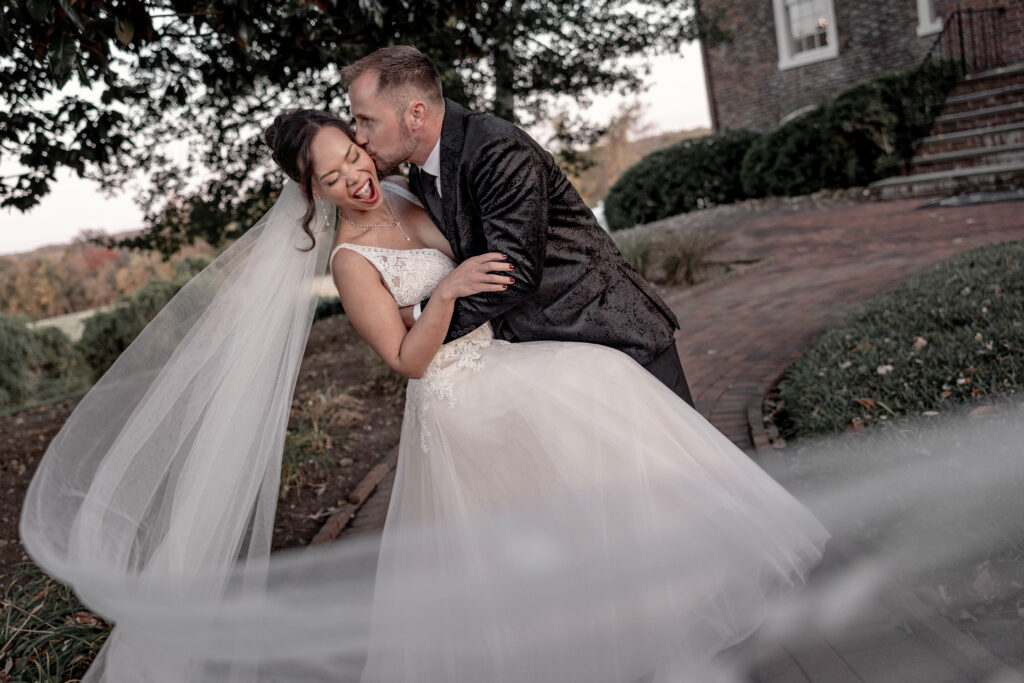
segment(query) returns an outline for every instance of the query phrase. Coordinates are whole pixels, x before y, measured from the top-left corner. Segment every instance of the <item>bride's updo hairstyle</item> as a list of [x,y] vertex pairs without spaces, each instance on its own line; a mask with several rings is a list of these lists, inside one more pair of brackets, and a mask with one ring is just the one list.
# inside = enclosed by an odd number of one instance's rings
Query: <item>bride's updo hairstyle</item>
[[293,180],[301,187],[307,202],[307,207],[302,226],[313,242],[311,249],[315,246],[315,238],[308,226],[315,215],[316,209],[312,191],[311,142],[318,131],[325,126],[332,126],[340,130],[354,140],[354,131],[347,122],[327,112],[313,109],[297,109],[280,113],[271,125],[264,131],[263,138],[271,151],[273,161]]

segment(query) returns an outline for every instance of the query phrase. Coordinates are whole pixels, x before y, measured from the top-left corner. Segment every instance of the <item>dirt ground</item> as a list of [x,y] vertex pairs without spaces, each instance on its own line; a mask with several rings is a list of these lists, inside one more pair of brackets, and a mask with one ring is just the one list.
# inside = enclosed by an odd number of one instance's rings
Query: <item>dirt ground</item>
[[[300,370],[295,393],[298,401],[328,390],[343,391],[358,399],[357,421],[353,424],[328,430],[330,444],[318,461],[301,464],[292,485],[284,491],[278,504],[273,545],[274,550],[307,544],[334,509],[348,494],[372,466],[385,457],[398,441],[404,400],[403,383],[390,374],[353,330],[345,316],[338,315],[314,322]],[[18,538],[18,519],[29,482],[48,445],[71,413],[79,400],[74,399],[31,409],[0,419],[0,576],[28,558]],[[6,583],[0,577],[0,593]],[[297,427],[293,418],[290,428]]]

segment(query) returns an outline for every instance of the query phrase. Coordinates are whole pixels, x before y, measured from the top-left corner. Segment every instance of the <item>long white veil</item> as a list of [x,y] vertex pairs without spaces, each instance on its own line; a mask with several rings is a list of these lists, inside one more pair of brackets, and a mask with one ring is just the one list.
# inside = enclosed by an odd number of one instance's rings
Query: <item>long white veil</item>
[[[55,578],[70,584],[91,607],[116,622],[132,622],[130,613],[154,599],[163,609],[174,606],[173,593],[214,598],[227,591],[229,571],[244,568],[248,582],[260,582],[269,554],[278,492],[281,458],[292,395],[317,302],[314,279],[324,271],[335,224],[331,203],[320,200],[310,228],[317,239],[314,249],[299,224],[307,206],[296,183],[288,180],[275,204],[257,223],[190,282],[157,315],[80,402],[48,448],[29,487],[20,522],[20,535],[31,558]],[[114,675],[103,679],[95,666],[86,680],[158,680],[140,675],[156,654],[119,625],[100,656]],[[166,671],[159,680],[186,681],[186,660],[180,672]]]
[[[306,206],[297,185],[288,181],[271,210],[172,299],[77,406],[42,458],[29,487],[20,520],[20,537],[31,559],[53,577],[70,585],[86,606],[116,625],[84,683],[321,683],[360,680],[369,646],[440,653],[435,672],[410,672],[404,680],[621,683],[653,662],[668,662],[654,682],[739,680],[720,668],[710,672],[702,638],[719,645],[748,635],[706,633],[699,609],[710,596],[756,609],[749,626],[763,618],[814,630],[826,616],[834,625],[899,571],[909,575],[989,543],[994,531],[1018,532],[1021,517],[1015,513],[952,547],[944,532],[901,525],[879,544],[872,573],[842,572],[831,590],[807,592],[805,608],[761,602],[760,590],[746,595],[730,570],[763,561],[763,548],[744,535],[712,534],[703,515],[686,512],[694,482],[684,471],[650,471],[644,481],[580,486],[557,501],[523,506],[447,528],[401,530],[385,542],[403,545],[405,566],[391,568],[386,592],[375,594],[381,537],[375,533],[324,546],[270,553],[284,437],[297,374],[316,308],[315,277],[324,271],[335,225],[332,205],[318,201],[314,250],[299,225]],[[866,515],[893,520],[938,519],[949,501],[963,501],[957,519],[985,506],[1017,511],[1024,466],[1019,447],[1020,419],[1003,426],[955,423],[911,445],[868,441],[863,448],[886,465],[845,471],[866,458],[836,457],[833,466],[842,475],[807,495],[808,504],[837,537]],[[480,636],[510,657],[479,676],[445,675],[453,655],[472,670],[475,651],[458,652],[459,643],[480,643]],[[447,569],[436,548],[457,546],[469,537],[480,551],[479,563]],[[611,614],[636,621],[614,644],[601,637],[600,620]],[[645,518],[637,497],[647,497],[654,508],[680,514]],[[898,463],[913,454],[913,469]],[[678,651],[678,641],[697,649]]]

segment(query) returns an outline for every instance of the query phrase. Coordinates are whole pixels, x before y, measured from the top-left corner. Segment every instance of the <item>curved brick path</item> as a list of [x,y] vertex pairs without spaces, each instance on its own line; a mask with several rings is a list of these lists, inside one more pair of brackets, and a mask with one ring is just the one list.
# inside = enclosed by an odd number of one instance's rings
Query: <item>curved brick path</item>
[[727,241],[711,255],[715,260],[762,260],[746,273],[689,295],[684,291],[667,298],[683,325],[676,344],[699,411],[741,448],[750,450],[753,446],[747,424],[747,405],[756,404],[779,376],[810,343],[854,306],[936,263],[966,249],[995,241],[1024,238],[1024,203],[1011,202],[954,208],[928,208],[919,200],[854,205],[792,213],[778,212],[724,217],[713,225],[713,234]]
[[[711,256],[718,261],[759,261],[755,266],[736,276],[665,296],[683,325],[677,343],[698,410],[737,445],[749,451],[754,447],[747,421],[749,407],[759,408],[761,397],[801,351],[856,304],[961,251],[995,241],[1024,238],[1024,203],[1005,203],[955,208],[927,208],[922,201],[912,200],[742,215],[725,211],[710,224],[715,236],[725,241]],[[820,638],[793,646],[752,638],[736,650],[760,662],[749,678],[760,683],[964,683],[985,680],[998,663],[989,652],[956,630],[907,591],[866,608],[862,618],[840,638]],[[341,537],[383,528],[394,470],[380,483]],[[825,576],[848,561],[833,550],[814,574]]]

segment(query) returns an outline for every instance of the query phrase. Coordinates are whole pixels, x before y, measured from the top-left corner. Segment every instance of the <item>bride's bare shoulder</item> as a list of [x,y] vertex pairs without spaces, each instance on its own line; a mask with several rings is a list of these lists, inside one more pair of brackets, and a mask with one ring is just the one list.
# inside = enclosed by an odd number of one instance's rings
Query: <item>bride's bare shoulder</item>
[[365,256],[357,251],[343,247],[337,248],[332,258],[331,269],[333,278],[340,288],[344,284],[364,282],[368,280],[378,279],[379,275],[375,265]]

